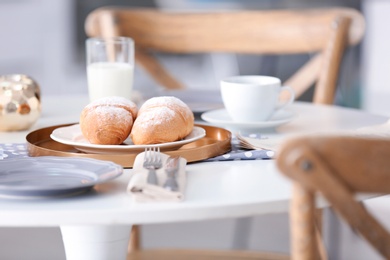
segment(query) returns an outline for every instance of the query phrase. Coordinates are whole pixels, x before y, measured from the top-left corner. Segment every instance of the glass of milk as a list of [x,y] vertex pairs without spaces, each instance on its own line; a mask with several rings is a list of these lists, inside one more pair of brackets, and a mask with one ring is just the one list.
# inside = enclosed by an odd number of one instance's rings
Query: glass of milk
[[131,99],[133,85],[134,63],[134,42],[131,38],[125,37],[114,37],[110,38],[90,38],[86,40],[87,68],[88,90],[90,101],[92,101],[102,97],[113,96],[119,96]]

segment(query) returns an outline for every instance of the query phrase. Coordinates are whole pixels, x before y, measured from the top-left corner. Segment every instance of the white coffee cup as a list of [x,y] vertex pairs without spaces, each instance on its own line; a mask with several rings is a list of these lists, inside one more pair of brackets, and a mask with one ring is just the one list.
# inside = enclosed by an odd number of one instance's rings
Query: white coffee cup
[[[278,110],[285,107],[293,102],[295,97],[293,89],[287,86],[281,86],[281,80],[275,77],[267,76],[247,75],[249,76],[237,76],[231,77],[221,80],[220,87],[223,103],[232,120],[238,122],[252,122],[267,121]],[[289,91],[289,99],[280,103],[279,100],[280,94],[284,91]]]
[[125,37],[113,37],[111,38],[90,38],[86,40],[87,64],[87,69],[88,89],[90,101],[100,98],[110,96],[120,96],[128,99],[132,99],[133,78],[134,70],[134,42],[131,38]]

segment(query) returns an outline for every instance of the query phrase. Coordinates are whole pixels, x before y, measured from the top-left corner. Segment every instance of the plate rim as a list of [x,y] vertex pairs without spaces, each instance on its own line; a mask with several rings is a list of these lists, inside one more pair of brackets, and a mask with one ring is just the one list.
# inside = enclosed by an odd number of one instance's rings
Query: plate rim
[[[102,173],[98,173],[95,171],[90,170],[88,171],[96,176],[96,180],[86,183],[79,183],[72,186],[63,187],[59,186],[48,187],[50,186],[35,188],[32,186],[9,186],[6,188],[7,185],[0,184],[0,196],[4,194],[5,191],[12,192],[59,192],[64,191],[71,190],[73,194],[75,189],[88,189],[98,184],[104,183],[111,180],[115,179],[123,174],[123,166],[120,165],[111,161],[100,160],[92,158],[70,157],[46,156],[40,156],[38,157],[32,157],[14,158],[2,160],[2,162],[7,163],[15,163],[19,164],[23,161],[40,161],[44,162],[48,160],[57,163],[60,161],[66,162],[68,164],[72,162],[82,161],[87,162],[93,164],[99,164],[103,165],[107,168],[107,172]],[[42,195],[20,195],[21,196],[33,197],[42,196]],[[112,173],[105,178],[100,178],[103,174]],[[79,167],[78,169],[88,170]],[[45,197],[49,196],[51,195],[43,195]],[[20,197],[15,194],[14,196]]]
[[[77,148],[86,148],[89,150],[93,149],[94,150],[102,150],[100,151],[108,150],[106,151],[112,150],[131,151],[135,151],[149,147],[153,147],[168,148],[174,145],[174,147],[184,145],[200,139],[206,136],[206,130],[202,127],[194,125],[193,129],[188,136],[192,134],[192,132],[196,129],[202,133],[193,138],[185,140],[181,140],[177,141],[158,144],[136,145],[103,145],[87,143],[81,143],[74,141],[67,141],[57,137],[53,133],[65,128],[74,128],[80,125],[77,123],[71,125],[57,128],[53,130],[50,136],[53,140],[63,144],[69,145],[73,146]],[[82,135],[80,127],[76,130],[80,130],[80,134]]]

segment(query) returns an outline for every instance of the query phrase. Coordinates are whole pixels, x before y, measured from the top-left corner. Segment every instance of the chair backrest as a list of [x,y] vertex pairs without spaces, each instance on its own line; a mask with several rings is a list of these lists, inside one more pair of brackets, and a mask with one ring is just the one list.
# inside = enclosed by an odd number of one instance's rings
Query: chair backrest
[[135,56],[138,63],[159,83],[169,89],[179,89],[184,87],[178,80],[172,77],[153,55],[152,52],[177,53],[208,53],[213,52],[247,54],[297,54],[302,53],[317,54],[283,84],[294,88],[298,97],[311,86],[316,83],[313,102],[329,104],[333,103],[340,65],[345,48],[360,42],[364,33],[365,23],[363,16],[356,10],[344,8],[309,10],[228,11],[207,13],[169,12],[156,9],[140,9],[117,7],[105,7],[96,10],[89,14],[85,23],[85,30],[88,37],[98,37],[127,36],[135,39],[136,51]]
[[390,193],[390,140],[345,136],[316,136],[314,137],[303,137],[287,140],[280,149],[277,160],[277,164],[281,172],[293,180],[293,196],[291,208],[292,253],[293,259],[315,259],[318,252],[315,236],[315,222],[314,217],[316,204],[315,193],[321,194],[332,207],[352,228],[360,233],[375,249],[387,259],[390,259],[390,234],[366,209],[363,204],[356,200],[357,193],[362,193],[386,194]]

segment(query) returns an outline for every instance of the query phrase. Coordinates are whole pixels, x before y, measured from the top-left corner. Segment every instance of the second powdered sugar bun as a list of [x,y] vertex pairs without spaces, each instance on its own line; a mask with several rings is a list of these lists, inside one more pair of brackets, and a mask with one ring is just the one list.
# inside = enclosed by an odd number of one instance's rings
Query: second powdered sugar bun
[[130,135],[134,144],[138,145],[145,144],[156,144],[177,141],[182,139],[192,132],[194,125],[194,117],[192,112],[186,104],[178,98],[169,96],[165,96],[163,97],[155,97],[148,100],[143,104],[139,110],[137,117],[135,121]]

